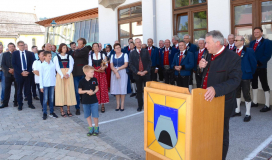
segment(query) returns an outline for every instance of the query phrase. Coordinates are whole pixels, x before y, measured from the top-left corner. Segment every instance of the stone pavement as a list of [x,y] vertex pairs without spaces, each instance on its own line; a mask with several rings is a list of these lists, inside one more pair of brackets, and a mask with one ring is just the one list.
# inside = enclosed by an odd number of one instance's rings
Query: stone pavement
[[[15,106],[14,108],[12,103],[13,99],[11,99],[8,107],[0,110],[0,159],[23,159],[28,160],[35,159],[39,160],[46,159],[92,159],[96,160],[105,159],[117,160],[132,159],[145,159],[141,156],[123,145],[110,138],[108,135],[104,134],[103,130],[100,127],[100,135],[96,136],[87,137],[88,127],[87,123],[83,117],[83,112],[81,109],[81,115],[79,116],[68,117],[64,118],[60,116],[59,108],[55,108],[55,113],[60,117],[55,119],[48,116],[47,120],[42,120],[42,115],[41,106],[36,99],[33,103],[36,109],[29,109],[26,102],[24,102],[23,110],[19,112]],[[75,108],[71,107],[72,114],[75,114]],[[115,100],[111,99],[112,103],[115,103]]]

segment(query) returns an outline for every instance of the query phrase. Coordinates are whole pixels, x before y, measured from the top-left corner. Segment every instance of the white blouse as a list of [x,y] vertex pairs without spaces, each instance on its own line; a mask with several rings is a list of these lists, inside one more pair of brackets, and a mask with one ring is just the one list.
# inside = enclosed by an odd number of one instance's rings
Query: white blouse
[[[95,53],[92,53],[94,61],[95,60],[100,60],[101,58],[100,54],[101,54],[99,51],[98,56],[97,58]],[[89,57],[88,61],[89,61],[88,65],[91,66],[92,66],[92,63],[91,54],[90,52]],[[103,60],[104,60],[106,56],[104,55],[106,54],[102,54]],[[106,65],[108,66],[108,62]]]
[[[65,56],[63,56],[60,54],[59,54],[56,56],[54,57],[53,61],[55,65],[57,73],[61,76],[61,80],[62,79],[64,75],[63,74],[59,65],[58,57],[57,56],[60,56],[61,59],[67,59],[68,54],[65,54]],[[70,77],[70,75],[73,70],[74,62],[74,58],[73,60],[72,56],[69,56],[69,69],[67,73],[65,74],[68,74]]]

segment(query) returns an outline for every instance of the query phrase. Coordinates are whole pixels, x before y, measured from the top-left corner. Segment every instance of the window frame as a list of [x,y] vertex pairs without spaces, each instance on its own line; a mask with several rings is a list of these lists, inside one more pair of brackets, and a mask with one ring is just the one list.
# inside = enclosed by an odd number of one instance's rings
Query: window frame
[[179,33],[185,32],[185,30],[183,31],[179,31],[178,28],[178,20],[179,16],[184,15],[188,15],[188,33],[191,37],[190,41],[191,43],[195,43],[194,40],[194,31],[203,30],[204,30],[204,28],[198,29],[194,29],[194,13],[205,11],[206,11],[207,19],[207,25],[206,29],[208,32],[208,10],[207,1],[204,3],[202,3],[191,5],[190,6],[191,0],[189,0],[189,5],[187,6],[180,7],[176,8],[175,5],[175,0],[172,0],[173,21],[173,31],[174,35],[177,35]]

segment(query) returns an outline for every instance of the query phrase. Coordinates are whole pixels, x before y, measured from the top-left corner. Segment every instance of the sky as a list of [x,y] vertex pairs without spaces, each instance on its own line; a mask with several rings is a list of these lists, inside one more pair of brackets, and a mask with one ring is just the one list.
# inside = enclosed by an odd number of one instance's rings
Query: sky
[[38,18],[45,18],[43,17],[51,18],[63,15],[80,11],[98,7],[98,0],[45,0],[23,0],[25,1],[19,0],[1,0],[1,7],[0,11],[6,11],[21,12],[34,13],[34,8]]

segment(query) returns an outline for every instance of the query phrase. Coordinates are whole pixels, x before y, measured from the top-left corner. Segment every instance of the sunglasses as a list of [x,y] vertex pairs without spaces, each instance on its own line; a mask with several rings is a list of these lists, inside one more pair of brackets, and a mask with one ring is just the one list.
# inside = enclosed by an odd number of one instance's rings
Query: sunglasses
[[241,40],[234,40],[235,42],[239,41],[243,41]]

